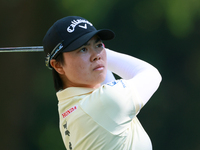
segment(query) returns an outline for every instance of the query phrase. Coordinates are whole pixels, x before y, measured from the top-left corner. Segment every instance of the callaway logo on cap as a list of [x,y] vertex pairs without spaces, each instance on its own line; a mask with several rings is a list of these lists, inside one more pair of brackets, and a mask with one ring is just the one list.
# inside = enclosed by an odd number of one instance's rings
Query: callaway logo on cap
[[[71,23],[69,27],[68,25],[67,31],[70,33],[74,32],[75,29],[78,24],[78,27],[85,29],[87,29],[87,24],[90,24],[88,25],[93,26],[92,23],[89,22],[89,21],[82,19],[79,19],[71,21]],[[84,26],[79,24],[82,24],[83,22]]]
[[53,68],[50,65],[50,60],[57,57],[61,52],[69,52],[77,49],[90,40],[93,36],[97,34],[101,39],[102,40],[110,40],[114,38],[114,32],[110,30],[106,29],[96,30],[96,28],[90,22],[83,18],[78,16],[68,16],[57,21],[53,24],[47,32],[43,40],[43,43],[44,51],[46,54],[46,58],[45,63],[46,61],[46,65],[49,69]]

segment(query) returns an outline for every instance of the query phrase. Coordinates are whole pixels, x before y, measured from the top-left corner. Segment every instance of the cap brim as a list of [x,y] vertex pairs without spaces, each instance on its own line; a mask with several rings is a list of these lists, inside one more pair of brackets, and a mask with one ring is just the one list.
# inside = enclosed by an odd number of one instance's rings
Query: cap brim
[[73,51],[79,48],[90,40],[94,35],[98,35],[99,36],[101,40],[109,40],[113,39],[115,35],[113,31],[106,29],[101,29],[103,30],[99,30],[87,33],[88,34],[85,34],[74,41],[69,45],[65,48],[64,47],[62,52],[68,52]]

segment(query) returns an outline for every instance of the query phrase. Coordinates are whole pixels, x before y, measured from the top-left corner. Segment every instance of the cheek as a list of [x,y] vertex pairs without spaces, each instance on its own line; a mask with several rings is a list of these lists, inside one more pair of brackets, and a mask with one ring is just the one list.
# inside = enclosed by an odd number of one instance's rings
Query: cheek
[[75,78],[80,77],[84,75],[85,75],[85,73],[87,69],[84,61],[80,60],[74,60],[73,62],[69,63],[68,64],[65,68],[66,68],[66,75],[70,77],[71,78]]
[[102,51],[102,58],[105,63],[107,63],[107,55],[105,49]]

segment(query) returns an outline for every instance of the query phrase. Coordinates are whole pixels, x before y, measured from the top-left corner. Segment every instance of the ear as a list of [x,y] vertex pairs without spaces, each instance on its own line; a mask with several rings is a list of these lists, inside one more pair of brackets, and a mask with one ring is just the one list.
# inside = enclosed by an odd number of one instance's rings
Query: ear
[[50,65],[60,74],[65,74],[63,67],[64,66],[60,63],[62,62],[58,62],[54,59],[53,59],[50,61]]

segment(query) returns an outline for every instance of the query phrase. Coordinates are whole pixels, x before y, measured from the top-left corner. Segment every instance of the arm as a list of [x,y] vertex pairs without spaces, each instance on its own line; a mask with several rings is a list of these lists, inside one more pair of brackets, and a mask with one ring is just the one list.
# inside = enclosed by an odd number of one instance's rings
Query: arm
[[107,54],[108,68],[110,70],[114,73],[118,75],[124,79],[128,80],[135,86],[138,91],[139,95],[140,95],[144,105],[145,105],[154,93],[157,90],[162,79],[160,74],[156,68],[146,62],[131,56],[112,51],[113,50],[106,49]]

